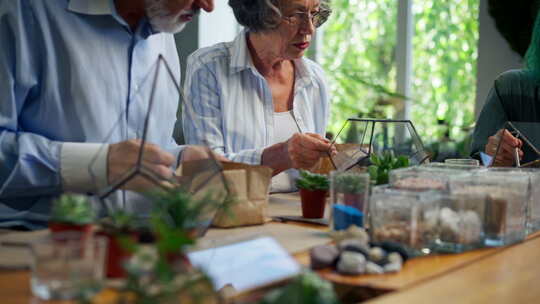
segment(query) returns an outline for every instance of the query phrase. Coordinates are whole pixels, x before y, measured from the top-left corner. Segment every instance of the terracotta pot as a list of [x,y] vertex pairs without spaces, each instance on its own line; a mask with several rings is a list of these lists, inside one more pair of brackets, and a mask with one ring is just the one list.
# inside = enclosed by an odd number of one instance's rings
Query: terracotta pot
[[313,191],[304,189],[300,189],[300,193],[302,206],[302,216],[305,218],[324,218],[324,211],[326,203],[326,197],[329,190],[315,190]]
[[119,240],[119,237],[126,236],[134,242],[138,242],[138,234],[135,232],[128,233],[124,235],[112,234],[102,231],[98,233],[98,235],[106,237],[108,241],[108,251],[106,265],[106,278],[124,278],[126,275],[123,265],[124,261],[125,261],[131,257],[132,253],[125,249],[124,249]]
[[66,223],[54,222],[49,222],[49,228],[52,233],[56,233],[72,231],[80,232],[86,236],[84,237],[87,237],[91,235],[93,231],[93,224],[78,225]]

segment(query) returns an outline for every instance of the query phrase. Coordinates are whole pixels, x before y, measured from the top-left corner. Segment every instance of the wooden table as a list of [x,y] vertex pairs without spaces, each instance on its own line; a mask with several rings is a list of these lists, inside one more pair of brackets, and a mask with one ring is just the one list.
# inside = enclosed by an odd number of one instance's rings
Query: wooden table
[[[419,303],[436,301],[443,303],[525,303],[540,299],[540,288],[536,288],[540,279],[540,266],[536,266],[540,258],[540,233],[530,237],[527,241],[510,247],[478,250],[461,254],[433,256],[412,259],[406,263],[402,271],[395,274],[352,276],[341,276],[331,270],[324,270],[319,272],[322,277],[335,283],[338,291],[346,302],[350,302],[385,295],[375,299],[374,303]],[[29,285],[29,271],[0,271],[0,303],[33,303]],[[280,195],[272,197],[270,204],[277,203],[280,209],[269,212],[273,215],[289,212],[294,213],[299,204],[297,197]],[[302,265],[309,265],[309,255],[306,250],[293,255]],[[323,230],[327,229],[319,226],[289,222],[288,224]],[[287,206],[286,200],[290,200],[291,205]]]
[[454,303],[466,304],[471,303],[479,304],[484,303],[494,304],[521,303],[540,303],[540,235],[536,234],[523,243],[508,247],[498,251],[473,263],[459,268],[449,273],[437,277],[432,280],[426,281],[399,292],[395,293],[370,301],[370,303],[384,304],[395,303],[431,303],[436,302],[437,304]]

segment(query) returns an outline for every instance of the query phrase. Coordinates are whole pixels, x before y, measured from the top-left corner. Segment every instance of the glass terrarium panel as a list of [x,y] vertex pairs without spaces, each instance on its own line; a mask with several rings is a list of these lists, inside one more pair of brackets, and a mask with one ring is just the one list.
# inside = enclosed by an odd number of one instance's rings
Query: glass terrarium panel
[[458,176],[468,174],[467,171],[452,168],[440,167],[418,166],[393,170],[389,173],[389,183],[391,187],[401,189],[419,191],[434,190],[447,192],[449,188],[449,181],[451,176]]
[[524,239],[526,235],[526,212],[529,199],[529,177],[522,174],[513,174],[509,172],[504,174],[499,174],[483,170],[471,174],[462,176],[458,178],[452,178],[450,182],[450,191],[452,195],[486,195],[487,199],[484,218],[485,244],[488,246],[502,246],[518,242]]
[[483,168],[483,167],[471,165],[465,165],[461,164],[449,163],[432,162],[427,164],[422,165],[422,166],[435,168],[438,169],[449,169],[467,171],[477,170]]
[[483,228],[486,200],[486,196],[478,195],[451,195],[431,190],[427,190],[422,192],[411,190],[393,188],[388,185],[372,187],[372,196],[382,195],[395,200],[402,200],[404,196],[413,201],[420,201],[424,197],[430,197],[433,204],[438,205],[438,208],[431,208],[424,216],[426,222],[430,223],[429,227],[435,227],[433,237],[438,236],[430,242],[432,251],[446,253],[457,253],[478,248],[483,247],[485,234]]
[[522,174],[528,176],[529,180],[528,187],[528,200],[527,205],[526,220],[527,234],[531,234],[535,232],[540,230],[540,170],[535,168],[498,168],[492,167],[486,170],[491,173],[498,174],[503,179],[505,174]]
[[370,231],[372,240],[376,242],[381,242],[386,241],[397,242],[405,246],[412,256],[429,254],[433,247],[434,242],[438,239],[437,218],[439,207],[439,197],[435,195],[411,195],[410,193],[388,192],[379,192],[371,196],[369,208],[370,210]]
[[446,253],[459,253],[464,251],[483,247],[485,242],[484,223],[486,209],[487,199],[486,195],[470,194],[459,194],[457,195],[447,195],[441,196],[438,213],[438,238],[433,249],[437,252]]
[[332,208],[331,227],[335,230],[343,230],[349,228],[352,224],[363,228],[368,204],[370,185],[370,179],[368,173],[345,172],[333,171],[331,177],[331,204]]
[[405,120],[388,120],[366,119],[348,119],[334,140],[333,144],[335,145],[338,151],[338,155],[331,157],[337,170],[348,170],[356,166],[366,166],[370,164],[369,159],[371,154],[391,153],[396,156],[404,156],[408,157],[411,164],[420,164],[428,161],[428,155],[411,121]]

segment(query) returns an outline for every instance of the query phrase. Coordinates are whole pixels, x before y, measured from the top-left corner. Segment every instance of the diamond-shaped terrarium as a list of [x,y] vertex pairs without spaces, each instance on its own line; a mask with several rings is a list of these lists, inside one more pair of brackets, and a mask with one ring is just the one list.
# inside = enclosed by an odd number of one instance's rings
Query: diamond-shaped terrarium
[[[540,168],[540,123],[532,122],[511,122],[509,121],[505,123],[504,128],[509,131],[511,135],[518,139],[522,142],[521,150],[523,151],[523,157],[520,159],[518,150],[514,150],[513,152],[514,165],[521,168],[528,167]],[[505,148],[502,140],[499,140],[497,146],[496,151],[492,159],[497,160],[498,154],[502,152]],[[484,164],[489,163],[489,166],[498,166],[498,161],[492,161],[488,155],[486,160],[484,160]],[[484,154],[482,159],[486,159],[486,154]],[[501,135],[499,139],[503,138]]]
[[355,169],[359,170],[370,165],[370,156],[373,154],[380,154],[390,152],[397,156],[407,156],[411,165],[418,165],[429,161],[429,155],[425,149],[420,138],[417,133],[413,123],[409,120],[367,119],[362,119],[350,118],[346,122],[337,135],[333,142],[338,152],[335,156],[330,157],[335,170],[344,171]]
[[[176,95],[183,101],[183,95],[180,83],[176,78],[169,65],[163,56],[160,54],[145,80],[143,85],[150,88],[146,90],[141,90],[134,96],[132,108],[145,109],[139,113],[144,113],[137,118],[145,122],[140,129],[130,131],[134,137],[141,138],[139,155],[136,163],[121,176],[115,180],[109,181],[109,185],[103,188],[98,188],[96,197],[101,204],[101,215],[111,214],[116,210],[125,209],[127,203],[139,206],[132,210],[139,214],[140,209],[148,209],[146,213],[151,210],[143,207],[155,205],[150,201],[155,199],[154,194],[150,189],[139,189],[140,194],[130,191],[121,190],[125,184],[136,178],[141,178],[146,180],[148,184],[152,184],[171,194],[182,191],[187,193],[196,200],[211,200],[216,204],[216,208],[206,208],[204,214],[197,219],[201,221],[197,228],[199,235],[203,234],[209,226],[220,205],[229,197],[229,188],[223,174],[223,167],[206,145],[192,147],[183,151],[181,164],[176,171],[176,175],[169,179],[164,178],[154,172],[144,163],[144,147],[151,143],[152,139],[170,136],[167,130],[163,130],[159,120],[164,118],[156,115],[165,111],[159,107],[167,107],[168,97]],[[121,121],[130,115],[130,110],[127,106],[121,112],[117,121],[102,142],[108,143],[121,141],[127,139],[117,136],[123,132]],[[94,179],[94,184],[98,187],[96,176],[96,154],[88,169],[89,173]],[[190,107],[184,106],[183,111],[194,111]],[[159,92],[166,92],[163,96]]]

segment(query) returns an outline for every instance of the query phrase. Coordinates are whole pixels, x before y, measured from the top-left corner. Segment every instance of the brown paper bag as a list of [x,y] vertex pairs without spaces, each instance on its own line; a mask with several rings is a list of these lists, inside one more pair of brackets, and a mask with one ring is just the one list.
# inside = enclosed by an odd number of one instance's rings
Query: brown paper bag
[[187,184],[188,189],[197,196],[201,196],[208,192],[223,196],[228,190],[231,202],[226,208],[220,208],[214,216],[213,225],[217,227],[228,228],[241,226],[263,224],[266,219],[266,210],[268,203],[269,188],[272,175],[272,170],[268,167],[226,162],[220,164],[222,174],[216,174],[216,170],[211,160],[200,160],[185,163],[177,171]]
[[229,208],[219,210],[214,219],[213,225],[217,227],[227,228],[250,225],[265,224],[270,183],[272,175],[272,171],[269,167],[263,166],[258,166],[236,163],[222,163],[224,170],[223,171],[232,200]]

